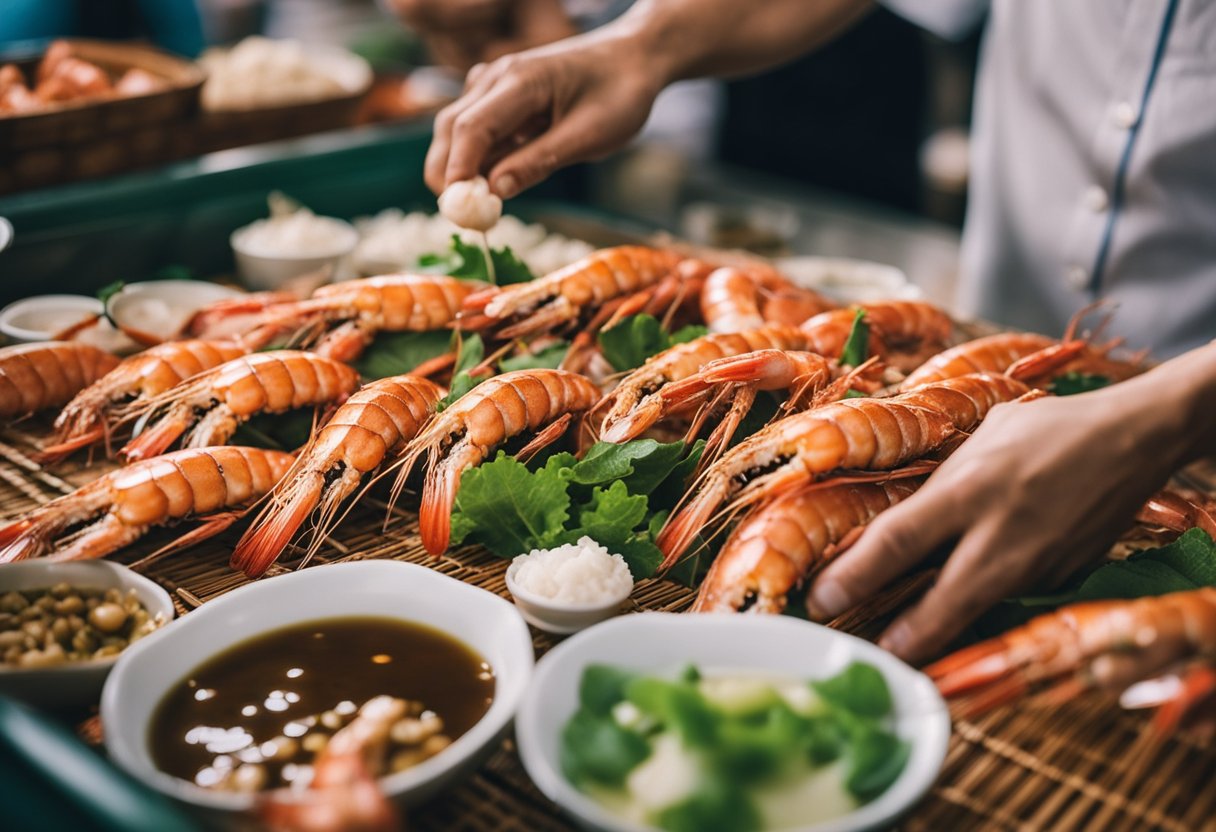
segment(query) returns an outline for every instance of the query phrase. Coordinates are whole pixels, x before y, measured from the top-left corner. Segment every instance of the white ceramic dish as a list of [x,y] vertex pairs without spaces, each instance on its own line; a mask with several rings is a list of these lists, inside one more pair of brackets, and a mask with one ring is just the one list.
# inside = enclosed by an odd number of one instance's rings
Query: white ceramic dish
[[13,341],[26,343],[52,340],[59,334],[77,324],[102,314],[103,306],[99,299],[85,295],[53,294],[28,297],[14,302],[0,310],[0,333]]
[[776,267],[798,285],[814,290],[843,302],[867,302],[888,299],[918,299],[924,296],[918,287],[911,283],[903,271],[893,266],[855,259],[803,256],[775,259]]
[[783,832],[853,832],[889,825],[931,788],[943,762],[950,733],[950,719],[944,702],[929,679],[873,644],[828,628],[784,616],[766,616],[648,613],[624,616],[582,632],[554,648],[542,658],[516,718],[516,737],[524,766],[539,789],[586,828],[603,832],[650,832],[612,814],[566,781],[559,764],[559,737],[563,726],[577,708],[579,679],[589,663],[603,662],[645,672],[670,673],[692,662],[705,671],[753,670],[812,679],[831,676],[856,659],[875,665],[886,678],[894,700],[896,733],[912,743],[911,755],[900,777],[878,798],[844,817]]
[[421,566],[391,561],[365,561],[315,567],[245,586],[211,602],[158,633],[141,640],[124,654],[103,690],[101,713],[106,727],[105,746],[112,759],[133,776],[162,793],[201,808],[218,811],[243,811],[255,805],[253,795],[209,791],[157,770],[151,759],[147,741],[152,716],[166,692],[198,665],[235,644],[266,632],[301,622],[334,617],[378,616],[422,623],[447,633],[478,652],[495,669],[496,685],[493,703],[481,720],[443,752],[419,765],[381,780],[387,796],[407,804],[423,800],[477,766],[510,724],[531,674],[534,657],[529,631],[514,606],[490,593]]
[[[118,588],[124,591],[134,589],[140,601],[152,615],[162,615],[167,623],[174,617],[173,603],[167,592],[155,583],[124,566],[106,561],[65,562],[60,564],[42,559],[0,566],[0,595],[13,590],[45,589],[62,582],[84,588]],[[0,665],[0,693],[13,696],[40,708],[55,709],[95,704],[104,682],[119,657],[111,657],[41,669],[25,669]]]
[[335,231],[333,247],[323,253],[305,256],[270,255],[247,244],[245,232],[252,226],[245,226],[233,232],[230,239],[239,275],[244,283],[252,289],[259,291],[278,289],[292,279],[303,275],[325,271],[327,279],[335,281],[347,279],[352,276],[351,259],[360,237],[353,225],[333,217],[315,217],[318,221],[323,221]]
[[241,296],[240,290],[207,281],[183,280],[155,280],[127,284],[107,300],[106,309],[110,318],[124,331],[143,333],[155,340],[167,340],[177,337],[196,312],[215,302]]
[[513,578],[519,566],[513,562],[508,568],[505,577],[506,585],[522,615],[527,622],[544,631],[562,635],[574,633],[615,616],[621,611],[622,604],[628,599],[632,588],[620,596],[602,604],[587,605],[557,602],[526,591],[520,588]]

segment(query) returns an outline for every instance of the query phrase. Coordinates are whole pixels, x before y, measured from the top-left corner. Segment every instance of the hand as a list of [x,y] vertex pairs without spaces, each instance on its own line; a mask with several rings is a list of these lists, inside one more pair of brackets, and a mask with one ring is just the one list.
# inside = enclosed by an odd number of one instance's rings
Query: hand
[[412,29],[423,37],[434,59],[439,63],[464,73],[475,65],[505,55],[553,42],[575,34],[576,29],[558,0],[389,0],[389,6]]
[[1034,587],[1057,586],[1077,570],[1101,557],[1148,497],[1159,488],[1185,459],[1167,403],[1138,395],[1134,381],[1088,394],[1001,405],[994,409],[978,430],[935,472],[917,494],[876,518],[856,543],[818,575],[807,598],[808,613],[818,620],[828,619],[867,599],[895,578],[920,566],[934,549],[944,544],[955,544],[936,581],[923,599],[891,624],[879,644],[911,662],[929,658],[998,600]]
[[439,113],[425,167],[426,183],[438,194],[447,184],[485,173],[495,194],[508,199],[565,165],[600,157],[624,146],[643,126],[663,82],[638,39],[600,31],[477,66],[468,73],[465,95]]

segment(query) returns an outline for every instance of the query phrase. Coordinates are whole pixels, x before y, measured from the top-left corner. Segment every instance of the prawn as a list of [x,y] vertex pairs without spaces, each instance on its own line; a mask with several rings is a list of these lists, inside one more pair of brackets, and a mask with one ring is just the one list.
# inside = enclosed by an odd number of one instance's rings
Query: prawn
[[799,325],[815,315],[837,308],[837,305],[815,292],[799,287],[774,269],[766,266],[734,267],[728,266],[717,269],[706,278],[700,297],[702,317],[712,333],[739,332],[757,328],[769,323]]
[[78,393],[104,376],[119,364],[119,358],[96,347],[80,343],[52,341],[0,348],[0,417],[8,419],[21,418],[45,409],[66,404]]
[[404,449],[391,500],[395,503],[409,474],[422,456],[428,457],[419,516],[420,535],[425,548],[433,554],[442,554],[449,544],[451,516],[462,472],[481,463],[495,447],[526,431],[542,429],[520,453],[529,454],[558,438],[577,414],[589,410],[599,398],[599,389],[583,376],[561,370],[539,369],[512,371],[484,381],[434,418]]
[[870,330],[868,353],[901,370],[908,371],[920,365],[928,357],[936,354],[947,346],[953,335],[954,324],[949,315],[934,305],[918,301],[888,301],[860,304],[856,307],[825,312],[811,318],[800,326],[807,339],[806,349],[827,357],[838,357],[842,353],[854,326],[857,310],[863,311]]
[[443,392],[435,383],[417,376],[401,375],[373,382],[352,395],[310,441],[288,473],[270,495],[270,501],[235,547],[230,565],[254,578],[264,573],[285,548],[307,518],[319,508],[319,515],[307,553],[311,556],[335,521],[339,507],[358,487],[361,481],[412,439],[433,414]]
[[232,436],[239,424],[259,413],[280,413],[307,406],[338,405],[359,387],[359,374],[348,365],[311,353],[289,350],[279,350],[238,357],[186,380],[141,404],[127,418],[137,418],[135,436],[119,453],[128,460],[140,460],[161,454],[184,434],[183,447],[203,447],[220,444]]
[[220,532],[242,516],[227,510],[243,506],[268,493],[293,462],[291,454],[247,447],[225,446],[182,450],[118,469],[9,523],[0,530],[0,564],[51,553],[52,560],[73,560],[103,557],[141,538],[151,527],[187,518],[202,518],[204,523],[161,551],[183,548]]

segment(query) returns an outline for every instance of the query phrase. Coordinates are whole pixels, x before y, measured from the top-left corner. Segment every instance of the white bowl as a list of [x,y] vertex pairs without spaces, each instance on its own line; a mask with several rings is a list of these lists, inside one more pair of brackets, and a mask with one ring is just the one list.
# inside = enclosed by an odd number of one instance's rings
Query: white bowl
[[136,340],[149,344],[177,337],[197,311],[216,302],[241,296],[240,290],[207,281],[183,280],[154,280],[127,284],[109,298],[106,304],[107,314],[123,332],[133,333]]
[[891,299],[915,300],[923,297],[921,290],[910,282],[903,271],[893,266],[856,259],[804,256],[777,258],[774,263],[776,267],[798,285],[818,292],[843,302],[868,302]]
[[12,341],[26,343],[53,340],[56,336],[75,325],[104,314],[103,304],[97,298],[84,295],[53,294],[28,297],[11,303],[0,310],[0,332]]
[[[139,600],[152,616],[162,615],[167,623],[175,614],[171,597],[160,586],[124,566],[107,561],[57,562],[34,560],[0,566],[0,595],[13,590],[46,589],[62,582],[83,588],[134,590]],[[95,704],[104,682],[119,657],[110,657],[39,669],[26,669],[0,664],[0,692],[20,699],[40,708],[57,709]]]
[[578,707],[578,686],[584,668],[591,663],[607,663],[638,671],[668,674],[690,663],[710,672],[740,670],[782,674],[810,679],[831,676],[856,659],[876,666],[886,679],[894,701],[894,731],[911,743],[911,754],[900,776],[881,796],[846,816],[784,832],[852,832],[888,825],[930,789],[944,760],[951,731],[947,707],[930,679],[869,642],[822,626],[784,616],[648,613],[629,615],[586,630],[557,646],[542,658],[516,718],[516,736],[523,764],[538,788],[585,828],[605,832],[645,832],[649,829],[620,819],[574,787],[562,774],[558,755],[561,729]]
[[237,229],[230,237],[238,272],[243,282],[252,289],[260,291],[278,289],[292,279],[303,275],[326,271],[330,280],[343,280],[352,276],[351,258],[360,238],[354,226],[340,219],[317,216],[316,220],[324,222],[336,231],[334,245],[321,253],[298,256],[287,254],[270,254],[265,251],[251,246],[246,233],[254,224]]
[[144,638],[124,654],[103,690],[101,713],[105,726],[105,746],[111,758],[129,773],[156,790],[197,807],[219,811],[245,811],[254,806],[256,796],[207,790],[156,769],[148,749],[152,716],[166,693],[198,665],[232,646],[266,632],[302,622],[335,617],[376,616],[421,623],[447,633],[476,651],[491,665],[497,677],[493,703],[481,720],[440,754],[412,768],[383,778],[380,784],[389,797],[408,804],[428,798],[456,778],[473,770],[492,750],[509,725],[531,675],[534,657],[529,631],[513,606],[495,595],[422,566],[392,561],[366,561],[314,567],[245,586],[209,603],[156,634]]
[[590,605],[560,602],[531,593],[519,587],[513,578],[520,565],[513,561],[506,571],[505,579],[506,585],[522,615],[527,622],[544,631],[556,634],[571,634],[620,614],[622,604],[629,598],[632,588],[620,595],[602,604]]

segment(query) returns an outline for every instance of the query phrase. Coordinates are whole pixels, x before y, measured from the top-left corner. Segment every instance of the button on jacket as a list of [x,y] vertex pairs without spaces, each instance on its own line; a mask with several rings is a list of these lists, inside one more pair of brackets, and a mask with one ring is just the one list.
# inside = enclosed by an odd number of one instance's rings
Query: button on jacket
[[1132,347],[1148,347],[1161,359],[1216,338],[1216,0],[884,0],[894,10],[942,35],[959,35],[989,10],[975,97],[971,182],[963,249],[959,304],[961,311],[1030,329],[1059,334],[1076,310],[1097,299],[1111,300],[1116,311],[1110,334],[1125,336]]

